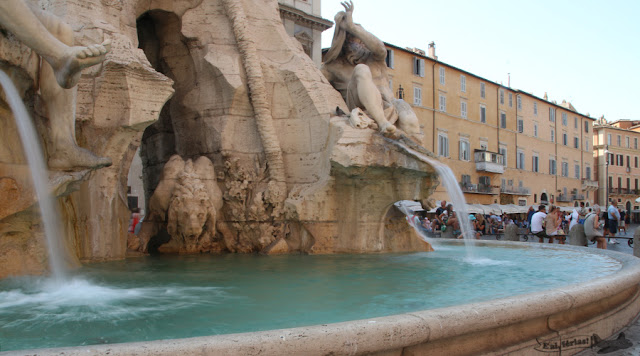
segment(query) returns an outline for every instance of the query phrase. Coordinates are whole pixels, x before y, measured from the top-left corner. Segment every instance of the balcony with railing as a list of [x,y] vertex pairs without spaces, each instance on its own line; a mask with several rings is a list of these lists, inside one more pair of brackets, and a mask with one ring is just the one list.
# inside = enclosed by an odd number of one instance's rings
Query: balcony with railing
[[594,180],[587,179],[583,178],[582,181],[582,190],[585,191],[594,191],[598,190],[599,186],[599,185],[598,181]]
[[572,196],[563,194],[561,194],[557,196],[557,201],[560,202],[571,202],[573,201]]
[[526,195],[530,195],[530,189],[527,187],[517,187],[506,185],[504,185],[500,187],[500,192],[501,194],[514,195],[519,195],[523,196]]
[[623,188],[617,187],[610,187],[609,190],[609,194],[624,195],[640,195],[640,190],[636,189]]
[[571,196],[573,201],[574,200],[585,200],[585,196],[584,194],[574,193]]
[[477,194],[494,195],[499,194],[497,189],[490,185],[479,184],[460,183],[461,190],[465,193]]
[[492,152],[484,150],[474,150],[474,158],[476,165],[476,170],[479,171],[504,174],[504,157],[501,153]]

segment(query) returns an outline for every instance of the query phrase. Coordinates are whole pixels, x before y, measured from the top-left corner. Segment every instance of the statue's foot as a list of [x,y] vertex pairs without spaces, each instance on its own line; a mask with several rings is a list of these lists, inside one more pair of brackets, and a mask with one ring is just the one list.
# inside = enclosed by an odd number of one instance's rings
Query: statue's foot
[[63,170],[65,171],[83,169],[99,169],[99,168],[111,166],[112,162],[110,158],[104,157],[100,157],[85,149],[80,147],[76,147],[72,149],[58,149],[54,154],[49,157],[48,164],[50,169],[57,170]]
[[106,54],[111,50],[111,41],[107,40],[100,44],[96,44],[86,47],[82,46],[70,47],[63,57],[56,63],[52,64],[58,84],[65,89],[69,89],[76,85],[80,77],[82,69],[104,62]]
[[396,127],[392,124],[388,122],[386,122],[380,126],[380,132],[384,135],[389,135],[393,134],[396,130]]

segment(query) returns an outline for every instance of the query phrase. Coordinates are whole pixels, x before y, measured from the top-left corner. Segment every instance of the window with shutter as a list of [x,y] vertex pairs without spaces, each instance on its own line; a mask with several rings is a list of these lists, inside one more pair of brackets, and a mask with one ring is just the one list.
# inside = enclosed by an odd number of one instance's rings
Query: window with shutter
[[442,95],[440,95],[439,98],[439,107],[440,111],[445,112],[446,112],[446,96]]
[[387,54],[385,60],[387,67],[394,69],[394,51],[391,49],[387,49]]
[[414,87],[414,97],[413,104],[417,106],[422,106],[421,95],[421,88],[417,87]]

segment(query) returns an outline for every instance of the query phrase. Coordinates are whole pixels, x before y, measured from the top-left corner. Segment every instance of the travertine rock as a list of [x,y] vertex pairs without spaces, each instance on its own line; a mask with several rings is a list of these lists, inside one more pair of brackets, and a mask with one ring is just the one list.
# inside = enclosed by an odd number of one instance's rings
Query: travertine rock
[[510,224],[505,227],[504,236],[504,240],[507,241],[520,241],[520,237],[518,234],[518,229],[517,225],[513,224]]
[[580,246],[588,246],[589,241],[588,240],[585,234],[584,224],[577,224],[573,226],[569,232],[569,242],[571,245]]
[[[128,246],[141,252],[147,252],[150,243],[159,251],[165,253],[186,253],[219,252],[227,249],[223,237],[216,238],[216,223],[222,204],[222,194],[217,184],[215,172],[213,165],[207,157],[199,157],[195,162],[190,159],[185,162],[179,155],[174,155],[164,167],[163,176],[150,200],[148,216],[143,223],[139,236],[129,235]],[[159,238],[157,233],[166,229],[171,238],[168,242],[151,240]],[[222,231],[226,232],[226,228],[222,227]]]
[[[50,174],[50,188],[57,196],[65,196],[59,201],[66,231],[66,247],[75,250],[73,255],[83,260],[119,259],[124,257],[127,222],[129,218],[126,206],[126,182],[121,181],[129,166],[128,151],[134,150],[145,127],[156,120],[161,107],[173,91],[170,80],[153,70],[146,59],[136,47],[137,37],[110,11],[115,3],[96,0],[84,1],[42,1],[37,5],[59,17],[77,31],[75,35],[76,44],[101,43],[105,38],[112,39],[113,49],[104,63],[84,71],[77,90],[76,105],[76,134],[79,145],[101,155],[110,157],[114,164],[108,169],[93,174],[87,183],[89,170]],[[37,237],[41,227],[38,214],[26,209],[36,202],[30,182],[22,167],[25,163],[13,116],[0,99],[0,136],[7,139],[0,140],[0,162],[4,184],[0,196],[6,196],[14,204],[8,207],[2,202],[1,222],[12,221],[15,214],[27,214],[34,228],[34,233],[21,235],[31,243],[44,244],[43,240]],[[29,108],[43,139],[45,154],[51,149],[51,141],[47,133],[53,123],[37,84],[40,79],[39,57],[11,34],[3,31],[0,35],[0,68],[10,73]],[[46,258],[33,258],[31,251],[20,250],[14,254],[22,257],[23,263],[20,269],[27,273],[42,272],[48,268]],[[0,265],[0,277],[5,276],[13,267]],[[0,243],[7,241],[3,231],[0,235]],[[73,190],[80,190],[69,196]]]

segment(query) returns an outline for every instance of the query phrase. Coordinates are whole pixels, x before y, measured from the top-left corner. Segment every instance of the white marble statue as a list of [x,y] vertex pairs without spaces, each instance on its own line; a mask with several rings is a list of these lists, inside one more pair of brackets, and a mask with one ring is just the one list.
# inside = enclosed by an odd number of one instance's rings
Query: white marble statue
[[48,162],[50,168],[64,170],[95,168],[111,165],[110,158],[99,157],[87,150],[78,146],[75,133],[75,109],[76,85],[83,69],[103,62],[106,54],[110,49],[110,41],[88,46],[73,46],[73,32],[71,27],[56,17],[20,0],[0,0],[0,25],[9,31],[19,40],[32,49],[43,58],[39,82],[41,94],[46,104],[51,127],[49,133],[51,142]]
[[331,47],[325,55],[322,67],[322,72],[333,86],[341,93],[350,110],[360,108],[375,121],[383,134],[392,134],[397,130],[393,124],[397,119],[399,128],[411,136],[420,133],[418,119],[409,105],[401,99],[395,99],[389,85],[389,81],[385,59],[387,52],[383,42],[367,31],[360,25],[353,22],[354,4],[350,1],[341,3],[346,11],[339,12],[335,17],[335,29]]

